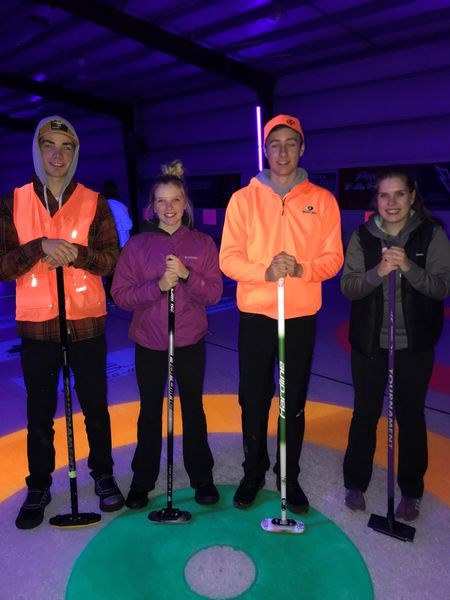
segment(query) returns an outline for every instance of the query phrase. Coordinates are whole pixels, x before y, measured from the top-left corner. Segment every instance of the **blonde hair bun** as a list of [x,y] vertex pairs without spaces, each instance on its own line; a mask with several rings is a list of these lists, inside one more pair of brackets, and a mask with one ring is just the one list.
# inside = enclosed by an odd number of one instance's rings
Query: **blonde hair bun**
[[183,179],[185,171],[184,165],[181,160],[177,159],[170,163],[162,164],[161,169],[163,175],[174,176],[180,179]]

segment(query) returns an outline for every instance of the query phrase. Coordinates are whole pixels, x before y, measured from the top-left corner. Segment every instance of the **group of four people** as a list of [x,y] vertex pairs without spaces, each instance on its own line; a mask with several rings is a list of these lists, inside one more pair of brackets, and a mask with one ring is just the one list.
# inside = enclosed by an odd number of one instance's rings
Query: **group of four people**
[[[323,280],[336,276],[343,264],[339,207],[332,194],[309,181],[306,171],[297,165],[305,149],[304,133],[298,118],[279,114],[264,126],[264,149],[269,166],[233,195],[227,208],[219,255],[211,237],[193,229],[193,213],[180,160],[165,166],[150,190],[149,220],[143,231],[130,239],[120,253],[113,217],[104,197],[73,181],[80,144],[74,128],[67,120],[54,115],[39,122],[32,144],[36,178],[2,200],[0,218],[0,280],[16,282],[16,321],[22,344],[21,359],[27,393],[28,457],[27,495],[16,520],[16,527],[27,530],[41,524],[48,503],[55,462],[53,421],[57,402],[57,385],[61,362],[55,267],[64,267],[70,364],[75,378],[75,387],[85,419],[90,451],[88,463],[102,511],[144,507],[160,473],[162,405],[167,374],[168,329],[167,292],[174,287],[176,295],[174,367],[182,409],[184,463],[198,504],[214,504],[220,497],[213,480],[213,463],[202,400],[205,363],[206,307],[219,301],[222,293],[222,273],[237,281],[237,303],[239,311],[239,403],[241,408],[244,456],[243,477],[233,497],[236,508],[249,507],[264,484],[269,464],[267,433],[269,409],[275,391],[274,368],[277,355],[277,280],[285,278],[286,375],[287,507],[298,514],[308,511],[309,502],[299,483],[299,464],[305,425],[304,412]],[[377,208],[374,215],[353,234],[348,247],[341,286],[344,294],[352,300],[350,335],[355,404],[344,463],[345,502],[351,510],[365,510],[364,495],[371,477],[377,423],[381,412],[387,376],[387,275],[394,270],[398,279],[395,400],[400,432],[398,481],[402,496],[396,516],[409,521],[417,517],[427,462],[427,440],[423,406],[433,364],[433,350],[443,325],[443,302],[450,290],[450,254],[448,238],[441,224],[424,209],[417,188],[402,168],[381,173],[376,190]],[[105,297],[100,278],[114,273],[111,294],[119,307],[133,312],[129,335],[135,343],[136,374],[141,398],[130,489],[125,500],[113,476],[110,423],[106,395]],[[273,468],[280,488],[279,456]]]

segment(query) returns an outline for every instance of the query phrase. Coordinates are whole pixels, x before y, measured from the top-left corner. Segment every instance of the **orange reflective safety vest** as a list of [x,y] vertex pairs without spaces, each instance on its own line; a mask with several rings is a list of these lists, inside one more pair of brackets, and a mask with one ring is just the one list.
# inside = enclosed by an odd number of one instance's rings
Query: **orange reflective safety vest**
[[[98,194],[78,183],[73,194],[52,217],[46,210],[30,183],[15,190],[13,219],[21,245],[38,238],[64,239],[72,243],[87,246],[89,230],[96,212]],[[38,322],[50,320],[59,314],[56,278],[56,271],[40,260],[26,273],[16,279],[16,320]],[[84,270],[72,267],[64,267],[64,275],[66,310],[67,318],[71,320],[102,316],[106,314],[105,294],[101,277]]]

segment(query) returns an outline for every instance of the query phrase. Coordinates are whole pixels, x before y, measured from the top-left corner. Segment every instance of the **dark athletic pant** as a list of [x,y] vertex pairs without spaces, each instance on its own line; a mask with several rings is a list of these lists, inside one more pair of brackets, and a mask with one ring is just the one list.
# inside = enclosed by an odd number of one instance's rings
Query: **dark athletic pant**
[[[53,421],[57,407],[58,381],[62,365],[62,357],[61,346],[59,342],[37,340],[22,338],[21,360],[27,395],[27,409],[28,427],[27,444],[29,475],[26,479],[28,488],[45,488],[50,486],[55,465],[54,434]],[[68,344],[68,352],[69,364],[74,375],[75,388],[80,406],[83,412],[90,451],[88,458],[88,464],[93,476],[108,475],[112,474],[113,461],[112,457],[110,420],[107,403],[106,366],[106,347],[104,334],[93,338]]]
[[[174,359],[174,370],[180,398],[182,416],[184,464],[190,479],[190,484],[193,488],[212,482],[213,458],[208,444],[206,420],[202,400],[205,365],[205,352],[204,341],[200,340],[197,344],[175,348]],[[168,352],[149,349],[136,344],[135,354],[136,372],[140,395],[140,411],[137,428],[137,444],[132,462],[133,478],[132,483],[152,490],[158,477],[160,466],[162,435],[162,406],[167,377],[168,359]]]
[[[267,437],[268,417],[271,403],[275,390],[274,369],[278,356],[278,343],[277,320],[262,315],[240,312],[238,345],[239,349],[239,401],[241,409],[244,455],[243,466],[245,477],[258,481],[263,478],[270,465],[267,447]],[[287,455],[287,482],[296,481],[300,472],[299,462],[304,434],[305,423],[304,412],[315,336],[316,320],[315,316],[287,319],[285,323],[286,392],[286,433]],[[278,458],[277,452],[277,462],[273,470],[279,475]]]
[[[394,387],[394,404],[399,433],[398,442],[398,484],[403,496],[418,498],[422,497],[424,488],[423,478],[427,468],[428,459],[426,426],[424,412],[425,398],[434,363],[434,350],[418,353],[413,353],[407,350],[397,350],[395,354]],[[344,460],[344,483],[346,488],[366,491],[370,481],[376,444],[376,431],[379,418],[381,414],[388,373],[387,350],[379,350],[373,358],[365,357],[352,349],[351,360],[352,374],[355,393],[354,409],[349,432],[348,445]]]

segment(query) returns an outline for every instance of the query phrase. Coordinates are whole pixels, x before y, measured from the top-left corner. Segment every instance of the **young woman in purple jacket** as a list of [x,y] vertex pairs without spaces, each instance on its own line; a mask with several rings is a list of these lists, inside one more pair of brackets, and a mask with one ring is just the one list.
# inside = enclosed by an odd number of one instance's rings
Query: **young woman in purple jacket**
[[218,501],[219,493],[213,482],[213,457],[208,443],[206,420],[202,401],[205,364],[205,351],[204,338],[208,329],[206,306],[218,303],[222,293],[222,280],[215,243],[211,237],[192,228],[193,211],[184,180],[184,167],[179,160],[162,167],[162,174],[155,179],[150,193],[149,210],[150,217],[145,231],[131,238],[123,249],[116,269],[111,290],[112,296],[119,307],[133,312],[129,336],[135,343],[135,366],[140,395],[140,412],[137,425],[137,444],[132,462],[133,477],[125,504],[130,508],[140,508],[147,505],[149,491],[153,490],[159,473],[162,441],[162,406],[167,377],[168,327],[168,291],[175,288],[175,301],[174,367],[182,411],[184,464],[198,504],[212,504]]

